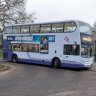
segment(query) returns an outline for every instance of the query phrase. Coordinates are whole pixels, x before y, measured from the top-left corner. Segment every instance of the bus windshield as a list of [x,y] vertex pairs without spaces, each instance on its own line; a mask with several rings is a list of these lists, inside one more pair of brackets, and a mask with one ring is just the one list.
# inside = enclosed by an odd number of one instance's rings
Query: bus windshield
[[79,29],[80,33],[92,35],[92,31],[90,25],[89,25],[86,23],[79,21]]
[[81,45],[81,55],[83,58],[87,58],[92,57],[92,45],[88,44],[90,45],[82,44]]

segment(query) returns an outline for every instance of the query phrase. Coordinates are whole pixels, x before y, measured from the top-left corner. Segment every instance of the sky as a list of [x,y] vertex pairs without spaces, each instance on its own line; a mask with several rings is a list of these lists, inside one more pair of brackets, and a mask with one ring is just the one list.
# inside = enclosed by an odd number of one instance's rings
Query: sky
[[29,13],[35,12],[35,16],[36,18],[35,22],[47,22],[54,21],[75,20],[79,20],[84,21],[90,24],[91,25],[95,24],[93,23],[96,22],[96,0],[27,0],[26,3],[26,11]]

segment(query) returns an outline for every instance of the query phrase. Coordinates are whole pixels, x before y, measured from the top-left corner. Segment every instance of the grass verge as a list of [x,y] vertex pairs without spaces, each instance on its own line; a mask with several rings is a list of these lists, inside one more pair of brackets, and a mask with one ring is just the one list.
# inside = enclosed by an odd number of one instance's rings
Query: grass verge
[[0,71],[4,70],[5,69],[5,65],[1,64],[0,65]]
[[3,58],[3,51],[1,47],[0,50],[0,58]]

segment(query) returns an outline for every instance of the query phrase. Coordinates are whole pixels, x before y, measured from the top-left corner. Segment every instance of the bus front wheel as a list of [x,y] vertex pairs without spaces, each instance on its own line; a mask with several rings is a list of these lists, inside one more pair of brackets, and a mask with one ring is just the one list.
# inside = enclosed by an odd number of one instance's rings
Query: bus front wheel
[[18,60],[18,58],[16,54],[15,53],[12,57],[12,60],[15,64]]
[[57,69],[60,68],[60,60],[58,58],[54,58],[52,64],[53,67]]

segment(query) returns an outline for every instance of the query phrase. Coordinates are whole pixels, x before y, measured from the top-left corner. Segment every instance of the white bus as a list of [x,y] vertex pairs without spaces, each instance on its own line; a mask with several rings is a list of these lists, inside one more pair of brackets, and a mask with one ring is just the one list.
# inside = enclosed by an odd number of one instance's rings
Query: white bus
[[92,31],[90,25],[82,21],[74,20],[68,20],[70,21],[53,22],[41,23],[25,24],[21,24],[9,25],[5,26],[5,30],[3,34],[3,53],[4,59],[15,62],[27,62],[37,64],[50,65],[53,67],[57,68],[62,67],[79,68],[83,68],[85,67],[90,68],[93,63],[93,53],[92,35]]

